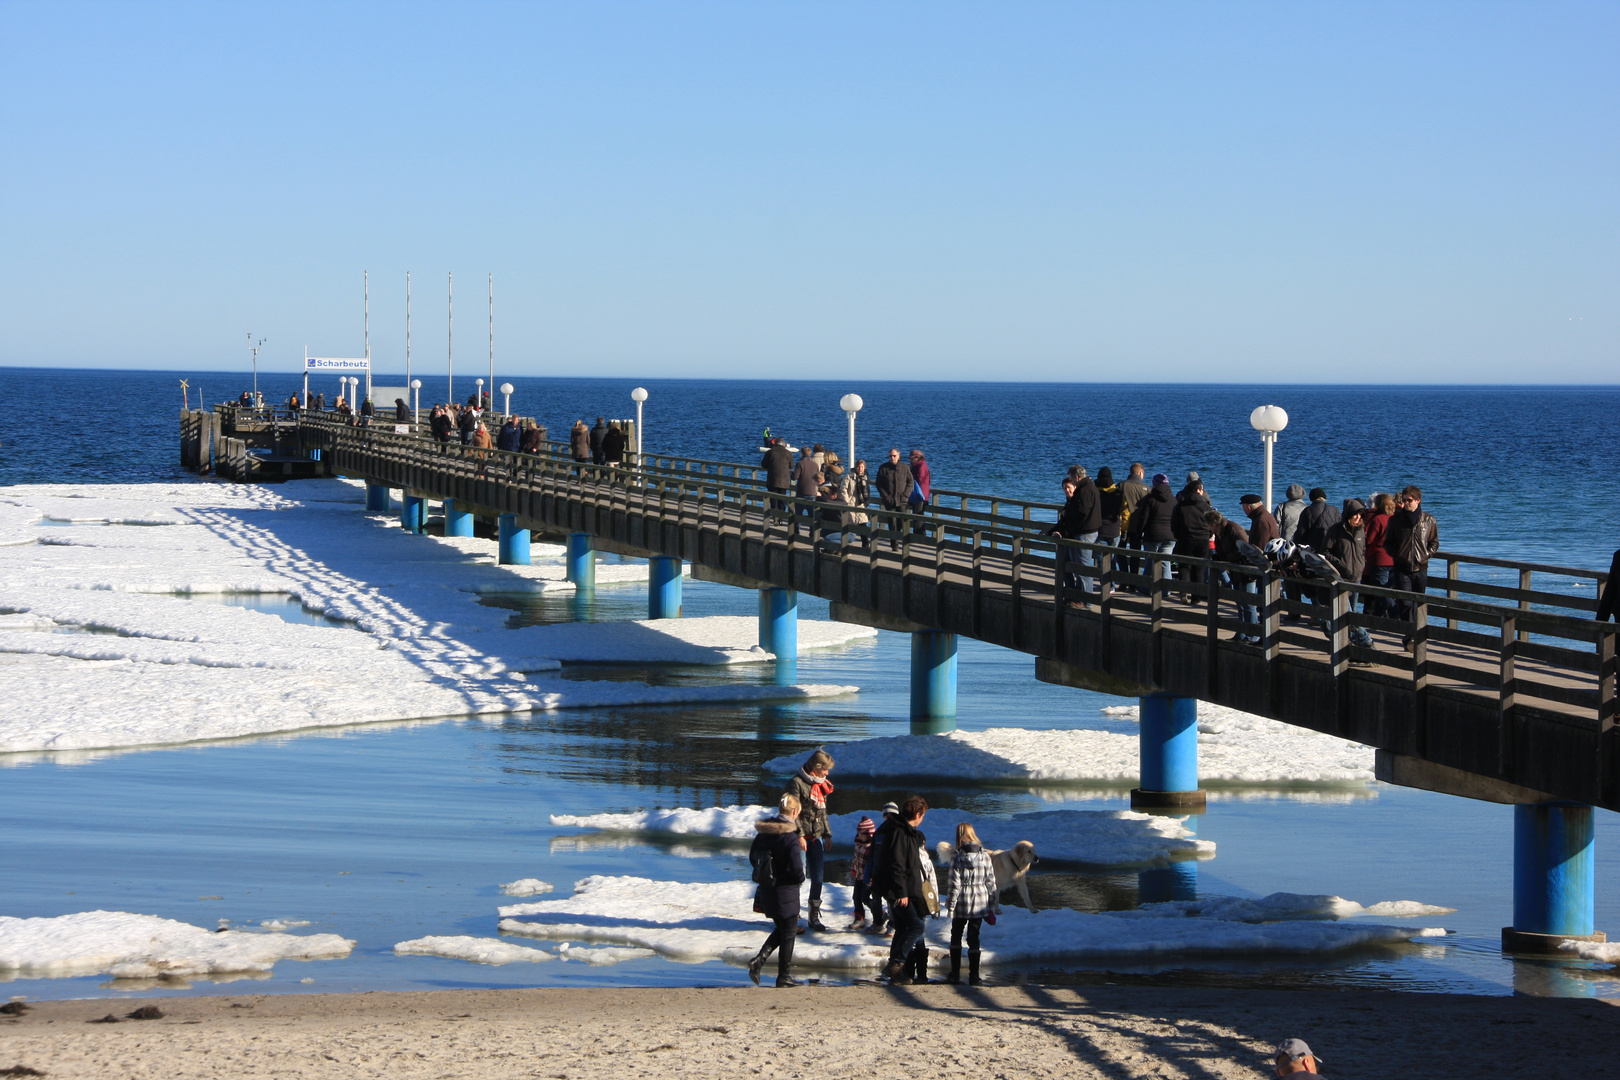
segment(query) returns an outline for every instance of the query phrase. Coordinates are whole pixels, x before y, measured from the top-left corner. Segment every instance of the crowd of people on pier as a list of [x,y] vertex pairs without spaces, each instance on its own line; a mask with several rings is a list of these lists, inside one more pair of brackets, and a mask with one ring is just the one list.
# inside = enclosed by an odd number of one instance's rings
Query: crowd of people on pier
[[[893,985],[930,983],[926,920],[931,917],[952,919],[948,983],[963,982],[964,942],[968,984],[980,985],[981,931],[984,924],[994,925],[1001,910],[993,862],[970,824],[958,824],[942,890],[921,827],[929,806],[920,795],[884,806],[881,825],[864,815],[857,824],[847,874],[854,896],[853,920],[844,932],[860,932],[889,940],[891,951],[882,976]],[[829,932],[822,918],[826,859],[832,842],[827,806],[834,760],[825,750],[815,750],[788,784],[774,816],[758,821],[750,855],[756,889],[753,909],[771,920],[774,927],[747,969],[757,985],[767,961],[776,954],[778,988],[800,985],[791,972],[795,943],[799,934]],[[808,884],[808,915],[801,926],[801,898]]]

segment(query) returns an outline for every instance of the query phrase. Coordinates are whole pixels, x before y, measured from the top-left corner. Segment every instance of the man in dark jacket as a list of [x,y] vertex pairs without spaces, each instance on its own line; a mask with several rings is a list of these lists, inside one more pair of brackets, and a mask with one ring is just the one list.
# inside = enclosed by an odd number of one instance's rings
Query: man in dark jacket
[[800,889],[806,877],[798,823],[801,811],[796,798],[784,795],[779,816],[756,822],[756,835],[750,850],[750,862],[755,868],[755,878],[768,877],[763,867],[769,865],[768,879],[772,884],[761,883],[755,893],[754,908],[773,920],[773,930],[748,967],[750,977],[757,986],[764,965],[771,952],[779,949],[777,987],[799,986],[790,973],[797,933]]
[[590,439],[591,459],[594,464],[600,465],[606,462],[602,450],[608,429],[602,416],[598,416],[595,425],[590,431]]
[[[905,511],[907,506],[915,484],[909,465],[901,459],[899,448],[890,448],[888,461],[879,467],[877,475],[877,485],[881,509],[888,511]],[[899,520],[892,518],[886,518],[883,525],[896,536],[900,530]],[[891,550],[898,547],[895,537],[891,535]]]
[[473,433],[477,425],[477,415],[472,408],[463,408],[457,418],[457,427],[462,445],[470,445]]
[[[778,438],[773,438],[762,459],[761,468],[766,472],[766,485],[768,490],[778,495],[786,495],[791,489],[793,482],[793,461],[791,453],[783,442]],[[787,504],[781,500],[772,500],[772,508],[778,512],[785,512]]]
[[[1208,559],[1211,533],[1204,517],[1211,508],[1201,481],[1193,480],[1176,497],[1176,504],[1172,517],[1172,530],[1175,542],[1173,552],[1177,555]],[[1183,564],[1177,567],[1179,577],[1190,583],[1197,583],[1204,580],[1203,568],[1193,564]],[[1190,593],[1186,596],[1189,603],[1196,599]]]
[[[821,465],[817,462],[810,447],[803,447],[801,451],[801,458],[795,463],[792,474],[795,496],[801,500],[815,500],[819,494],[822,477]],[[816,534],[815,508],[801,503],[796,505],[796,518],[803,517],[809,534],[813,541]],[[797,520],[794,527],[797,533],[798,527]]]
[[[1353,585],[1360,582],[1365,566],[1365,532],[1366,506],[1359,500],[1353,498],[1345,501],[1340,520],[1329,528],[1321,547],[1315,550],[1324,557],[1344,581]],[[1369,630],[1361,626],[1353,626],[1348,630],[1351,644],[1362,647],[1371,647],[1373,643]],[[1356,661],[1357,667],[1367,662]]]
[[396,398],[396,423],[409,423],[413,420],[412,413],[410,408],[403,398]]
[[602,440],[601,451],[603,462],[610,465],[620,465],[623,460],[625,445],[625,436],[617,421],[613,421],[609,425],[608,429]]
[[[926,866],[926,836],[918,829],[929,807],[921,796],[911,795],[901,804],[900,813],[887,832],[874,876],[874,885],[889,902],[895,925],[890,959],[882,974],[893,983],[902,982],[902,972],[917,963],[913,953],[923,945],[926,927],[925,920],[931,913],[926,896],[925,877],[932,868]],[[924,949],[922,976],[926,980],[926,953]]]
[[435,406],[430,418],[430,427],[433,437],[440,443],[445,445],[449,442],[454,426],[449,416],[442,406]]
[[1316,488],[1310,491],[1310,503],[1301,513],[1294,541],[1309,547],[1318,554],[1326,540],[1328,530],[1341,519],[1340,511],[1329,504],[1324,489]]
[[508,416],[499,431],[496,442],[496,448],[503,451],[518,452],[522,445],[522,431],[515,417]]
[[1243,511],[1252,523],[1248,531],[1248,542],[1255,547],[1263,549],[1266,543],[1280,536],[1280,531],[1274,516],[1265,508],[1263,499],[1257,494],[1246,494],[1240,500]]
[[[1235,521],[1225,518],[1218,510],[1210,509],[1205,516],[1205,523],[1215,540],[1214,557],[1217,561],[1244,566],[1250,565],[1250,560],[1242,549],[1248,542],[1246,530]],[[1226,584],[1235,591],[1258,593],[1258,577],[1237,571],[1226,571]],[[1239,604],[1239,617],[1244,623],[1258,625],[1259,621],[1258,608],[1251,604]],[[1259,635],[1252,633],[1240,633],[1236,637],[1251,642],[1259,642]]]
[[[1172,520],[1175,504],[1167,476],[1161,472],[1154,476],[1152,485],[1133,511],[1127,527],[1127,534],[1132,546],[1145,552],[1158,553],[1170,553],[1174,546]],[[1152,575],[1152,561],[1143,559],[1134,571],[1148,577]]]
[[[1427,568],[1430,557],[1439,550],[1438,527],[1435,518],[1422,510],[1422,490],[1410,484],[1397,495],[1397,510],[1391,517],[1386,533],[1385,548],[1395,561],[1390,586],[1398,590],[1420,593],[1427,591]],[[1415,601],[1396,602],[1393,617],[1411,622],[1415,609]],[[1402,644],[1410,648],[1412,642],[1409,636]]]
[[[1102,521],[1101,498],[1096,486],[1083,466],[1070,466],[1068,477],[1073,484],[1073,493],[1067,500],[1063,517],[1067,521],[1062,535],[1066,538],[1086,543],[1097,543]],[[1064,551],[1065,557],[1078,563],[1079,569],[1069,573],[1068,586],[1089,593],[1097,591],[1093,571],[1095,564],[1095,553],[1088,549]]]

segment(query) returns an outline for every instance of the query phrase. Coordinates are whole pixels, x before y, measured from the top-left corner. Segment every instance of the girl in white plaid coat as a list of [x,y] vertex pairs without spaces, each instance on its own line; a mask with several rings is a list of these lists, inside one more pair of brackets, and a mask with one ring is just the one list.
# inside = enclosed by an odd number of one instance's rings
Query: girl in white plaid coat
[[963,823],[957,826],[955,850],[947,876],[947,899],[941,908],[953,919],[950,951],[951,967],[946,981],[953,984],[961,981],[962,943],[965,931],[968,946],[969,984],[980,985],[980,934],[982,922],[988,920],[993,926],[1000,911],[993,864],[989,854],[985,852],[971,824]]

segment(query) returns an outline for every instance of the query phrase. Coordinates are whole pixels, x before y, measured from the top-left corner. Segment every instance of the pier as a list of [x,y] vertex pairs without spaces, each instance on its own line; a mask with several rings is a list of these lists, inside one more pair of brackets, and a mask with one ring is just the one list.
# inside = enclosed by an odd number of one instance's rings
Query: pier
[[[502,561],[526,561],[529,530],[567,540],[569,580],[589,589],[595,550],[650,559],[649,617],[678,617],[681,561],[696,578],[760,591],[760,645],[789,661],[798,592],[830,600],[833,618],[912,634],[912,730],[940,732],[954,727],[956,640],[965,636],[1028,654],[1037,679],[1142,700],[1142,770],[1134,805],[1197,809],[1195,698],[1373,746],[1384,781],[1516,806],[1514,927],[1504,928],[1504,946],[1515,951],[1549,951],[1568,938],[1602,939],[1592,924],[1592,806],[1620,810],[1615,697],[1615,625],[1593,620],[1601,572],[1440,551],[1429,594],[1408,594],[1356,583],[1313,583],[1316,603],[1287,598],[1275,574],[1258,581],[1258,595],[1229,587],[1221,577],[1255,580],[1254,568],[1046,536],[1058,506],[939,489],[919,514],[866,509],[871,524],[808,532],[812,516],[835,506],[768,492],[755,466],[654,455],[613,467],[576,463],[558,443],[530,455],[441,444],[385,425],[351,426],[328,414],[305,414],[295,422],[297,446],[326,473],[365,480],[371,512],[393,511],[390,490],[402,491],[401,526],[419,531],[428,499],[445,502],[445,533],[461,535],[480,517],[499,530]],[[1411,623],[1365,615],[1351,605],[1354,595],[1413,601]],[[1465,580],[1461,570],[1472,565],[1510,576],[1516,586]],[[1536,587],[1537,574],[1591,583],[1578,593]],[[1095,583],[1089,594],[1065,583],[1077,571]],[[1350,643],[1352,626],[1373,634],[1371,648]],[[1259,608],[1259,624],[1241,622],[1240,603]],[[1079,568],[1080,551],[1090,550],[1096,567]]]

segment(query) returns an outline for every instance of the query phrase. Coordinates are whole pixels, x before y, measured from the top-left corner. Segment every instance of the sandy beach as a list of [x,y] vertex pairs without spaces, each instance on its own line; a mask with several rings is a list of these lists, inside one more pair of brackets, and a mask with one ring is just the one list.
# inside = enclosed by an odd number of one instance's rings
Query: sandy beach
[[[20,1016],[0,1017],[0,1072],[22,1066],[54,1078],[331,1077],[557,1077],[928,1077],[1233,1078],[1269,1075],[1266,1050],[1282,1037],[1303,1036],[1325,1059],[1324,1076],[1470,1078],[1527,1075],[1586,1075],[1609,1059],[1620,1029],[1620,1009],[1599,1000],[1355,992],[1305,992],[1103,986],[1076,989],[1023,986],[974,988],[933,985],[892,989],[876,986],[776,989],[696,988],[456,990],[423,993],[114,999],[39,1002]],[[150,1005],[164,1013],[160,1019],[89,1023]]]

